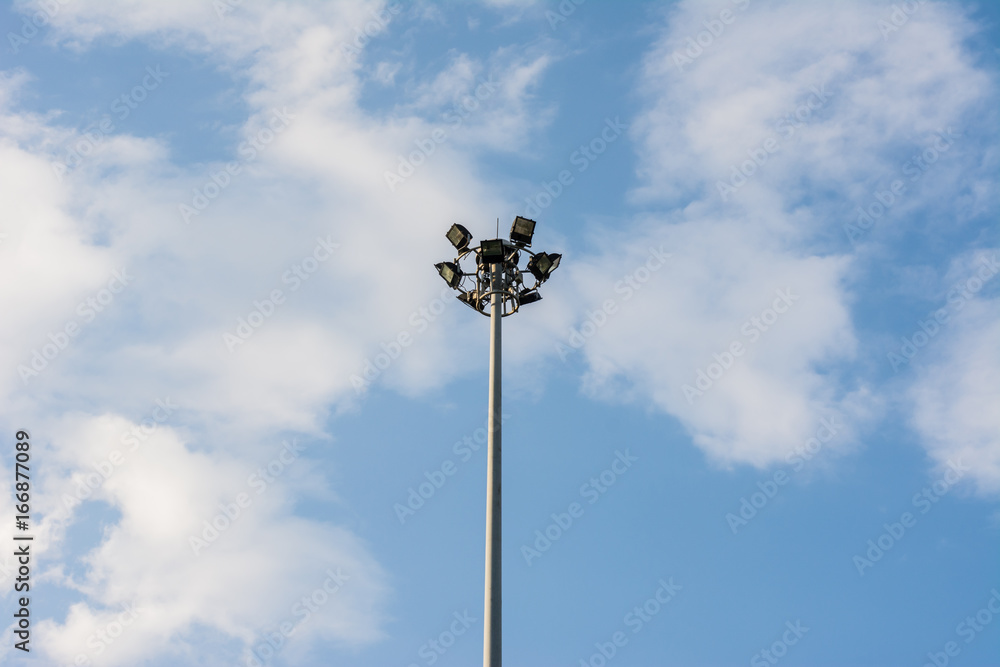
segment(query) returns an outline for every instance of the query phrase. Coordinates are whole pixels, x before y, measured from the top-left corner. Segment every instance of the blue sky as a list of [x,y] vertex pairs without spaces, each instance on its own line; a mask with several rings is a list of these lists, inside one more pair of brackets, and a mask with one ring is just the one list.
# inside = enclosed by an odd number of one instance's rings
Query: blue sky
[[[540,302],[504,321],[504,652],[507,665],[991,665],[1000,653],[1000,278],[997,122],[1000,10],[994,3],[717,1],[658,3],[495,1],[445,3],[54,0],[6,4],[0,15],[0,268],[2,429],[0,492],[12,500],[16,430],[32,434],[32,653],[16,651],[12,624],[4,630],[0,656],[9,665],[470,665],[482,660],[488,322],[456,303],[432,267],[452,254],[443,232],[457,221],[482,240],[520,214],[537,218],[536,247],[564,255]],[[16,611],[14,558],[5,547],[0,566],[4,614]],[[358,381],[387,348],[394,358]],[[14,527],[14,503],[3,503],[1,520]]]

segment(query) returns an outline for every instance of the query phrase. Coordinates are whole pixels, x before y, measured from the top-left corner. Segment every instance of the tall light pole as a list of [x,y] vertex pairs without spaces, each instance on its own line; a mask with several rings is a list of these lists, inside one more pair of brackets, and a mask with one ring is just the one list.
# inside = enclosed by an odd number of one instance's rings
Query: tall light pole
[[[501,556],[501,318],[516,313],[520,306],[541,300],[538,288],[558,266],[561,259],[560,254],[534,253],[529,250],[536,222],[519,216],[514,220],[508,240],[502,239],[484,240],[478,247],[470,248],[472,236],[463,225],[454,224],[445,235],[459,253],[453,262],[442,262],[435,265],[442,278],[459,293],[458,299],[491,320],[489,407],[488,420],[486,550],[484,619],[484,667],[501,667],[501,634],[502,611]],[[462,271],[462,261],[473,256],[476,262],[476,271],[469,273]],[[534,280],[526,285],[524,272],[529,273]],[[523,270],[518,267],[523,256],[528,258]]]

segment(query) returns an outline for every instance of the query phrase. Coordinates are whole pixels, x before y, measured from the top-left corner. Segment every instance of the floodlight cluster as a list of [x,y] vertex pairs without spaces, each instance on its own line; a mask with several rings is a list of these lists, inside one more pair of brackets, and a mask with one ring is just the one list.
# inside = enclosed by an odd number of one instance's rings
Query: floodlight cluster
[[[560,263],[561,254],[529,251],[536,223],[532,220],[517,215],[512,225],[508,239],[491,239],[482,241],[478,247],[470,247],[473,236],[463,225],[453,224],[445,235],[459,253],[454,261],[437,263],[435,267],[448,285],[459,292],[458,299],[470,307],[485,315],[490,316],[493,275],[495,271],[500,272],[501,315],[506,316],[515,313],[520,306],[542,300],[538,287],[547,280]],[[475,259],[475,270],[467,272],[462,269],[463,260]],[[522,269],[521,261],[526,258]]]

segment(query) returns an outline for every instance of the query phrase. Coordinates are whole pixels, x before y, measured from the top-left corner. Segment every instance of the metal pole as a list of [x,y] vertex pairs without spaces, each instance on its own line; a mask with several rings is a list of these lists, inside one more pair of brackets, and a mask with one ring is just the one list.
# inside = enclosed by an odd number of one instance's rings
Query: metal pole
[[488,428],[486,569],[485,577],[484,630],[484,667],[501,667],[501,623],[502,619],[501,570],[501,335],[503,274],[504,265],[500,263],[491,266],[491,313],[490,378]]

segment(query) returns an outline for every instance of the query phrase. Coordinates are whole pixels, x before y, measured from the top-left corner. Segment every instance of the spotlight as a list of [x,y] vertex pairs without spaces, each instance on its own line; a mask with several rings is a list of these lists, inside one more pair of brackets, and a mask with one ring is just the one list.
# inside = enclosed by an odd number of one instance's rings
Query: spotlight
[[454,223],[446,234],[447,239],[454,245],[457,250],[461,251],[467,248],[472,239],[472,235],[464,226]]
[[435,264],[435,265],[440,275],[450,287],[457,288],[462,279],[462,275],[457,265],[452,262],[443,262]]
[[[509,239],[482,239],[476,247],[471,246],[472,235],[461,225],[453,224],[445,235],[458,251],[455,261],[435,264],[437,270],[450,287],[458,291],[457,299],[490,319],[489,409],[487,471],[487,548],[484,617],[490,619],[484,630],[484,663],[495,667],[500,664],[501,575],[501,488],[499,477],[501,468],[500,427],[501,383],[501,319],[518,312],[520,306],[540,301],[539,287],[559,265],[562,255],[540,252],[533,255],[529,249],[537,222],[517,215],[512,225]],[[462,262],[472,263],[469,254],[474,254],[476,265],[470,273],[463,272]],[[534,277],[527,286],[525,275],[529,271]],[[449,341],[452,353],[460,341]],[[526,259],[526,268],[522,269],[519,262]]]
[[549,276],[559,265],[561,258],[561,254],[538,253],[531,258],[526,267],[539,282],[546,280]]
[[520,305],[523,305],[539,301],[543,298],[535,289],[521,291],[518,296],[518,301]]
[[524,246],[530,246],[536,222],[532,220],[519,216],[514,219],[510,233],[510,240]]
[[478,303],[479,301],[479,296],[477,291],[473,291],[469,292],[463,292],[456,297],[458,300],[477,311],[479,311]]
[[561,261],[561,254],[557,253],[551,253],[547,255],[547,256],[551,264],[546,273],[546,279],[558,267]]
[[487,264],[496,264],[503,263],[506,255],[506,250],[501,239],[485,240],[480,243],[480,258],[482,263]]

